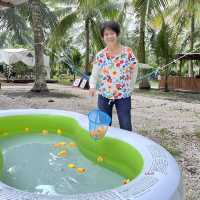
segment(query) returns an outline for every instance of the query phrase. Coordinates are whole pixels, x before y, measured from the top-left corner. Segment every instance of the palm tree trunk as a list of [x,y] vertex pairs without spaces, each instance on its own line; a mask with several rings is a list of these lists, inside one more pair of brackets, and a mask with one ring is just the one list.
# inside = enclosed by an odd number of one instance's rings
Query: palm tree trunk
[[34,34],[34,38],[35,58],[35,82],[33,88],[30,90],[34,92],[39,92],[48,91],[48,90],[45,78],[46,78],[46,71],[44,65],[44,49],[43,44],[44,38],[42,26],[41,21],[40,4],[40,0],[30,0],[32,16],[32,26]]
[[[164,90],[165,92],[169,92],[168,81],[168,79],[170,71],[168,67],[167,67],[165,71],[165,85]],[[167,52],[166,59],[166,64],[170,63],[169,62],[169,55]]]
[[[195,17],[194,10],[191,17],[191,29],[190,44],[190,51],[193,51],[194,45],[194,38],[195,24]],[[189,70],[189,77],[194,77],[193,68],[193,60],[190,61]]]
[[145,14],[141,14],[140,21],[140,29],[139,42],[137,54],[137,59],[138,57],[139,62],[144,63],[145,63]]
[[89,57],[90,52],[89,49],[90,51],[89,47],[90,43],[89,45],[89,33],[90,35],[89,29],[89,25],[90,21],[88,17],[87,17],[85,21],[85,32],[86,36],[85,34],[86,38],[86,53],[85,68],[85,74],[88,75],[89,75],[90,71],[90,68]]
[[[140,31],[139,42],[137,54],[138,61],[141,63],[145,63],[145,30],[146,24],[145,26],[146,12],[146,8],[144,12],[141,12],[140,17]],[[143,78],[139,84],[139,88],[142,89],[150,89],[150,84],[148,80],[149,79],[144,78],[144,80]],[[145,70],[143,68],[141,72],[142,76],[146,75],[145,74]]]

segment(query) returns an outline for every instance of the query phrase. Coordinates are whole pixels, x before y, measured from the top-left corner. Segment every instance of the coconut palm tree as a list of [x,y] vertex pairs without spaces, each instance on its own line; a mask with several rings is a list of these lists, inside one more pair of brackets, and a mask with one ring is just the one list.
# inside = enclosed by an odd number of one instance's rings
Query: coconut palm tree
[[[44,38],[44,34],[48,34],[49,30],[50,30],[55,26],[56,20],[55,16],[49,9],[46,5],[39,0],[30,0],[29,3],[25,3],[21,5],[7,9],[3,11],[0,11],[1,16],[0,21],[1,26],[0,28],[1,32],[0,37],[0,45],[6,47],[12,44],[12,46],[20,45],[26,47],[32,48],[34,43],[35,53],[35,83],[31,91],[47,91],[46,81],[45,79],[46,75],[46,71],[44,70],[43,61],[44,45],[43,47]],[[34,36],[34,39],[32,39],[32,32]],[[32,25],[32,30],[29,25],[30,24]]]
[[[200,0],[173,0],[172,2],[173,4],[171,5],[175,8],[171,10],[175,13],[173,13],[174,19],[177,25],[181,20],[183,25],[182,28],[186,26],[189,31],[188,34],[186,38],[186,41],[190,41],[188,49],[191,53],[194,49],[194,46],[197,41],[197,39],[199,31],[198,26],[200,23]],[[193,62],[191,59],[189,69],[189,77],[193,77],[194,76],[193,69]]]
[[31,30],[29,26],[28,28],[27,22],[25,17],[22,17],[22,14],[20,9],[18,8],[21,6],[16,6],[18,7],[12,7],[8,9],[2,10],[0,10],[0,17],[1,15],[0,22],[0,31],[1,29],[0,38],[0,46],[5,48],[11,45],[14,46],[17,44],[18,45],[28,46],[29,43],[32,43]]
[[31,91],[35,92],[39,92],[48,91],[48,90],[45,78],[46,77],[46,73],[44,65],[44,45],[43,47],[44,41],[44,37],[42,25],[41,21],[40,2],[39,0],[30,0],[30,4],[32,19],[32,27],[34,34],[34,39],[35,57],[35,82],[33,87]]
[[[47,21],[49,22],[51,28],[54,27],[55,23],[56,23],[56,19],[55,15],[51,13],[45,4],[44,4],[39,0],[30,0],[30,8],[32,19],[31,17],[31,22],[34,35],[34,39],[35,57],[35,80],[34,85],[31,91],[36,92],[41,92],[48,91],[47,85],[46,82],[46,72],[44,64],[44,44],[45,40],[44,35],[44,28]],[[46,14],[46,16],[43,15]],[[49,18],[46,17],[48,16]],[[40,20],[43,19],[45,20]]]
[[[152,42],[152,47],[155,54],[157,58],[159,66],[160,65],[167,65],[173,58],[176,50],[178,38],[176,36],[176,30],[170,27],[165,21],[164,17],[162,15],[162,22],[161,27],[158,33],[156,34],[155,35],[151,42]],[[168,66],[163,69],[161,69],[162,74],[165,76],[165,92],[169,91],[168,88],[168,77],[170,73],[172,65],[170,66]]]
[[[67,30],[69,30],[75,22],[79,22],[79,26],[82,21],[84,22],[85,40],[85,47],[86,51],[85,56],[85,74],[89,74],[90,72],[90,37],[92,35],[96,42],[96,49],[102,48],[103,47],[103,43],[101,39],[98,26],[103,19],[116,19],[119,14],[119,4],[113,3],[113,1],[105,0],[77,0],[76,2],[77,4],[76,9],[68,15],[64,17],[63,18],[57,26],[53,34],[50,44],[55,47],[60,45],[60,40],[61,42],[64,35],[65,35]],[[95,43],[91,43],[93,46],[94,44]]]
[[[133,5],[137,13],[137,15],[139,19],[139,37],[137,55],[138,61],[141,63],[146,63],[145,48],[145,35],[146,25],[149,18],[152,14],[154,12],[157,10],[159,10],[159,11],[167,5],[167,0],[132,0]],[[150,84],[148,80],[149,79],[142,79],[142,80],[139,85],[140,89],[150,89]],[[144,75],[144,73],[146,72],[142,71],[142,75]]]
[[[172,0],[168,8],[163,12],[164,17],[168,19],[168,22],[166,22],[170,28],[171,27],[174,31],[173,30],[174,34],[177,39],[176,53],[179,53],[183,51],[186,52],[191,52],[195,49],[193,48],[198,48],[198,36],[200,33],[200,26],[199,28],[200,20],[200,2],[199,0],[195,1],[191,0]],[[193,61],[190,61],[189,70],[189,76],[192,77],[193,75]],[[159,20],[156,19],[157,23]],[[160,17],[159,15],[158,18]]]

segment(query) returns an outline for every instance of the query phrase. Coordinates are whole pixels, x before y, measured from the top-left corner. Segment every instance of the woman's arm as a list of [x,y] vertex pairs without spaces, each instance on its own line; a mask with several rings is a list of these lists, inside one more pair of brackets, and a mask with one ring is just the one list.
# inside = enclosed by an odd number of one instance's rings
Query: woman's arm
[[89,84],[90,88],[89,93],[90,96],[94,96],[96,94],[97,84],[99,73],[99,67],[97,62],[96,60],[93,64],[93,67],[91,75],[89,80]]
[[99,67],[97,63],[95,63],[97,62],[93,63],[93,67],[91,75],[89,80],[89,84],[90,88],[96,89],[98,77],[99,71]]

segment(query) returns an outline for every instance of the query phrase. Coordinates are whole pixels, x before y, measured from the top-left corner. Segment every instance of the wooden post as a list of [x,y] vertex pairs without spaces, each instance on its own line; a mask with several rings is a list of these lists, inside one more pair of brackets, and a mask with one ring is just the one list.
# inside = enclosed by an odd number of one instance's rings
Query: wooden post
[[179,68],[178,75],[181,76],[182,70],[182,60],[180,60],[179,63]]

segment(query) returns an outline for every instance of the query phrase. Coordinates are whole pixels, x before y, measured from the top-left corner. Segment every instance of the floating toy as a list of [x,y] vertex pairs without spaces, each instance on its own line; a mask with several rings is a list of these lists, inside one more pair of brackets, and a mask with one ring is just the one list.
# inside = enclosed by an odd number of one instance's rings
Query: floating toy
[[123,184],[128,184],[130,181],[130,179],[124,179],[123,182]]
[[53,147],[56,148],[60,148],[65,146],[66,144],[66,142],[61,142],[53,144]]
[[68,168],[76,168],[76,165],[71,163],[69,165],[68,163]]
[[26,132],[29,132],[30,130],[31,129],[27,127],[23,130]]
[[42,135],[45,135],[43,136],[48,135],[48,130],[44,129],[42,131]]
[[57,154],[59,157],[66,157],[67,155],[67,151],[65,150],[62,151]]
[[90,131],[90,136],[93,138],[99,140],[97,139],[101,139],[106,135],[107,127],[106,127],[100,126],[102,127],[98,127],[96,130]]
[[84,168],[78,168],[75,170],[79,173],[85,173],[86,171],[86,169]]
[[102,156],[98,156],[97,158],[97,162],[99,162],[99,163],[104,161],[104,158]]
[[74,148],[78,146],[74,143],[72,142],[71,142],[70,144],[69,142],[69,147]]
[[62,130],[61,129],[57,129],[57,134],[59,135],[63,134]]

